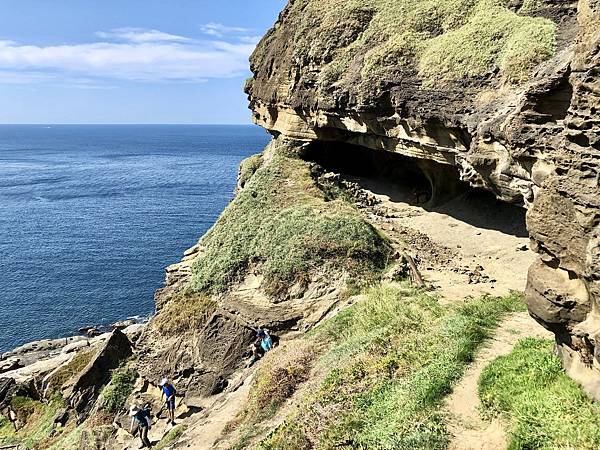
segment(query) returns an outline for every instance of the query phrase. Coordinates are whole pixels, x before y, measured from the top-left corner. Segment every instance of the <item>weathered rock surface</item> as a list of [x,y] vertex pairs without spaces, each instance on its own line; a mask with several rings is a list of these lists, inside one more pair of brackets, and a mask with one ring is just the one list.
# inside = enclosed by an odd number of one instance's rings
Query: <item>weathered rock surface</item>
[[[254,120],[274,135],[324,148],[330,144],[355,145],[374,150],[385,150],[416,159],[432,185],[432,192],[445,192],[448,172],[436,171],[437,165],[426,166],[425,161],[455,167],[460,180],[492,192],[501,200],[521,204],[529,209],[528,224],[533,247],[541,256],[529,271],[528,298],[531,315],[555,333],[565,366],[595,397],[600,398],[600,284],[600,192],[600,2],[593,0],[574,2],[545,0],[536,15],[552,18],[557,27],[557,50],[555,56],[535,68],[529,81],[512,84],[506,83],[498,73],[431,85],[419,77],[414,63],[403,61],[366,87],[361,75],[364,62],[360,54],[353,56],[347,67],[345,77],[328,85],[322,77],[336,57],[350,51],[374,19],[372,9],[362,8],[340,17],[341,22],[332,25],[318,7],[316,0],[291,0],[275,25],[263,39],[251,59],[253,77],[246,85]],[[332,9],[344,4],[332,2]]]
[[110,380],[111,370],[116,368],[126,359],[132,355],[132,346],[126,335],[122,333],[118,328],[112,332],[110,336],[87,365],[77,377],[72,386],[68,388],[64,395],[68,400],[71,407],[83,418],[93,405],[92,400],[96,398],[103,386]]
[[580,30],[570,63],[568,82],[572,90],[572,99],[552,151],[547,158],[547,163],[554,167],[544,181],[528,214],[528,226],[540,260],[530,268],[528,293],[531,314],[555,333],[561,358],[569,373],[586,387],[596,398],[600,400],[600,318],[599,314],[600,290],[600,1],[581,1],[579,5],[579,20]]

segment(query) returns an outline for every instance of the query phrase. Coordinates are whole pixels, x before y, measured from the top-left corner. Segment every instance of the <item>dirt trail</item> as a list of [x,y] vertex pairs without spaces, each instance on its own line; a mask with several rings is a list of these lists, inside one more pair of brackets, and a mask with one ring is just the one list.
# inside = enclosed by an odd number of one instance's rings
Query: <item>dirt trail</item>
[[510,352],[518,340],[527,337],[536,337],[549,338],[553,335],[537,324],[526,312],[512,315],[502,323],[488,342],[476,355],[475,360],[467,370],[464,376],[448,398],[446,404],[448,415],[448,429],[452,436],[448,450],[501,450],[506,449],[506,436],[503,425],[498,418],[488,422],[481,418],[478,409],[480,405],[477,393],[477,384],[482,371],[493,360]]
[[257,366],[241,371],[232,381],[231,386],[212,403],[206,410],[206,414],[202,414],[197,418],[192,420],[187,423],[188,427],[184,434],[172,448],[177,449],[184,448],[192,450],[204,450],[215,448],[222,437],[228,423],[232,421],[245,406],[254,374]]
[[365,209],[371,221],[386,232],[391,238],[420,260],[419,267],[426,279],[448,300],[458,299],[488,293],[505,296],[511,290],[523,291],[526,283],[527,269],[536,255],[528,248],[529,239],[525,227],[525,212],[522,208],[497,201],[490,194],[469,192],[439,207],[432,207],[410,204],[410,191],[400,185],[381,180],[353,177],[347,178],[356,183],[367,193],[377,199],[378,203]]

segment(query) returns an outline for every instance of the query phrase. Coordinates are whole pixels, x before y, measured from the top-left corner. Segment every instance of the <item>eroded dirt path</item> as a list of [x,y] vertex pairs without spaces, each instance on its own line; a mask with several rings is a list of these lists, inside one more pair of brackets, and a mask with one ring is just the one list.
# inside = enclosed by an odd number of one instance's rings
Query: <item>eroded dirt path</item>
[[448,450],[506,450],[507,442],[506,434],[502,422],[497,417],[491,421],[483,420],[479,412],[480,403],[477,393],[477,386],[479,378],[484,368],[497,357],[509,354],[517,341],[526,337],[532,337],[551,338],[551,333],[539,326],[527,313],[523,312],[511,315],[501,324],[494,334],[479,351],[460,382],[455,387],[452,394],[447,398],[446,405],[448,416],[447,427],[452,436]]

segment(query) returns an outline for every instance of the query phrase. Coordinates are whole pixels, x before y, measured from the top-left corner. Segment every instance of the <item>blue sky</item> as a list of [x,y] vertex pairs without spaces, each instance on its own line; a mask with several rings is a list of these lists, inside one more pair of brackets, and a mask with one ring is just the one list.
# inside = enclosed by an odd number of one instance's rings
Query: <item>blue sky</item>
[[258,40],[273,23],[286,0],[119,0],[3,0],[0,4],[0,123],[250,123],[250,117],[243,89],[243,82],[249,75],[247,59]]

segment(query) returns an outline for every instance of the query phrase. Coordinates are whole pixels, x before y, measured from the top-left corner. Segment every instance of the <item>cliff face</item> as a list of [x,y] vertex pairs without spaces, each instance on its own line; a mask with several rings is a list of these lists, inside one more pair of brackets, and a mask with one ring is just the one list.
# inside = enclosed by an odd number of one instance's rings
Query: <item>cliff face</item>
[[[264,37],[250,61],[254,75],[246,87],[255,122],[279,137],[313,146],[346,145],[398,153],[416,161],[430,181],[433,197],[442,196],[459,180],[492,192],[500,199],[527,207],[532,246],[540,255],[529,271],[528,302],[531,314],[554,333],[566,368],[600,399],[600,344],[596,339],[600,324],[596,318],[599,298],[599,177],[600,155],[599,84],[600,4],[597,0],[565,1],[463,1],[419,2],[291,0],[272,30]],[[453,172],[458,180],[447,179]],[[442,168],[455,167],[454,172]]]

